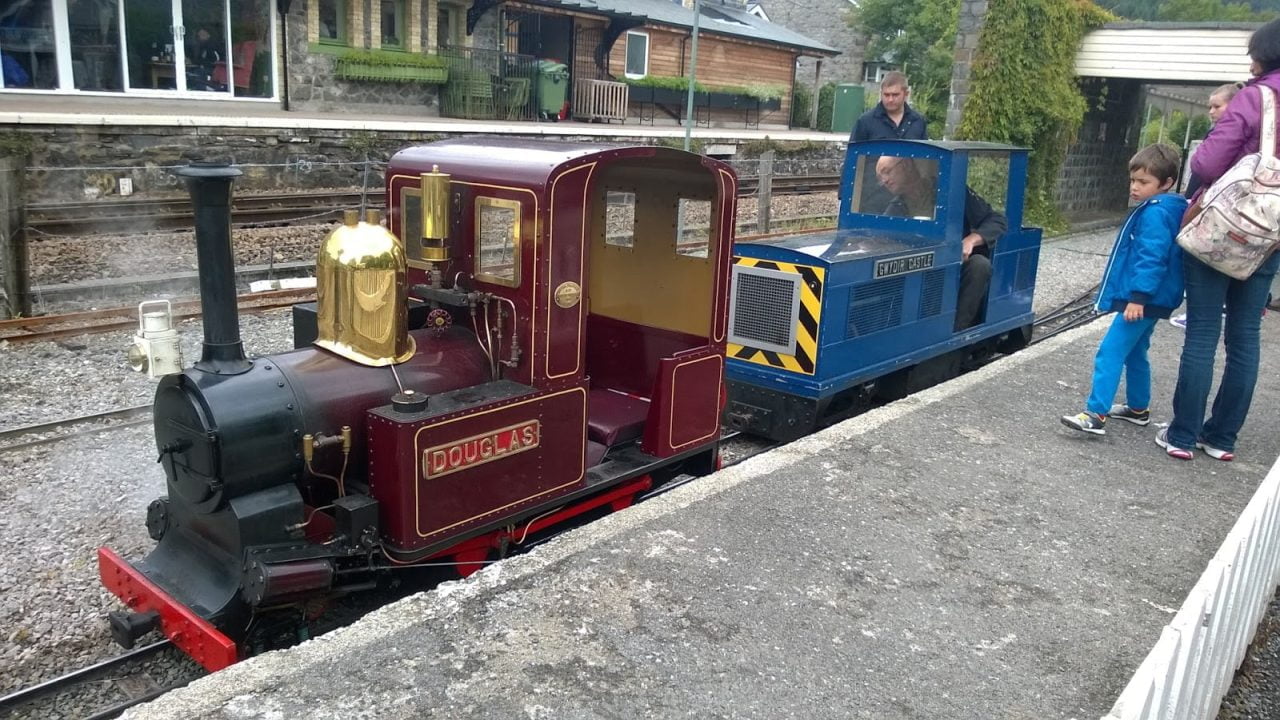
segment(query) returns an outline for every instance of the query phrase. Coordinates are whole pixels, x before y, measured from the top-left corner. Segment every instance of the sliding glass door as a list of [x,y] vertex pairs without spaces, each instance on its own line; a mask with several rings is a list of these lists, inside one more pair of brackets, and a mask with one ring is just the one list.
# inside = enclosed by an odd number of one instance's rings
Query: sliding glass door
[[118,91],[124,89],[123,56],[121,38],[121,20],[118,0],[66,0],[72,79],[75,89],[95,91]]
[[56,59],[55,33],[52,0],[0,0],[0,88],[51,89],[57,88],[59,82]]
[[180,94],[190,97],[248,97],[269,98],[274,96],[273,34],[275,20],[272,0],[0,0],[0,89]]

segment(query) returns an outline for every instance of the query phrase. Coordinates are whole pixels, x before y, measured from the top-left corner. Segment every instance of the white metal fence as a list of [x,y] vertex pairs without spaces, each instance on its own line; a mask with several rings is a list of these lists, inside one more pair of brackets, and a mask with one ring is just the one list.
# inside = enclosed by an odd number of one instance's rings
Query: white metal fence
[[1208,720],[1217,716],[1222,701],[1244,656],[1280,579],[1280,461],[1276,462],[1183,604],[1122,693],[1105,720]]

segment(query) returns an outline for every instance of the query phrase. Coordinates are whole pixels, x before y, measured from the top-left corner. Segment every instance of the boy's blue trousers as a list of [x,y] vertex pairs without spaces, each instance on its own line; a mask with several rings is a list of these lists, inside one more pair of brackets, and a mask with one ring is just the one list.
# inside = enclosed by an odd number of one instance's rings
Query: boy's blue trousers
[[1151,336],[1158,321],[1154,318],[1144,318],[1134,322],[1127,322],[1121,313],[1116,313],[1110,328],[1104,337],[1097,351],[1090,395],[1087,402],[1087,410],[1105,417],[1111,408],[1118,389],[1122,370],[1126,379],[1126,404],[1137,410],[1149,409],[1151,393],[1151,369],[1147,355]]

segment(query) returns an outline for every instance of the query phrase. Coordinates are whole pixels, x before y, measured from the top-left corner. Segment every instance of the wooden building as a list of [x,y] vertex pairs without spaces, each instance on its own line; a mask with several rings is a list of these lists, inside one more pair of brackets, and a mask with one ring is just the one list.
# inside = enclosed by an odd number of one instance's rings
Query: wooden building
[[[87,96],[108,95],[157,99],[279,103],[289,109],[507,120],[583,119],[679,123],[685,104],[673,89],[687,75],[692,56],[693,9],[667,0],[212,0],[11,0],[0,3],[0,93],[34,93]],[[751,14],[739,0],[707,0],[702,6],[695,111],[700,124],[787,126],[797,58],[833,56],[838,51]]]

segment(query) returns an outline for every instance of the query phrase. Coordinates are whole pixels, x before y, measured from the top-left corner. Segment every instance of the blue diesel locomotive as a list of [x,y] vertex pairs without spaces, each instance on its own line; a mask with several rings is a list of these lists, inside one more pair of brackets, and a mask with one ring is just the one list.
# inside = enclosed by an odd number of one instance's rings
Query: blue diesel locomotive
[[[858,412],[881,400],[893,400],[952,376],[998,352],[1013,352],[1029,343],[1033,322],[1032,307],[1042,230],[1022,226],[1028,151],[1001,144],[964,142],[878,141],[850,144],[843,171],[837,229],[741,243],[735,245],[726,368],[729,400],[724,411],[724,424],[747,433],[785,442]],[[1007,220],[1007,229],[984,250],[991,269],[965,281],[987,286],[975,304],[976,316],[957,329],[958,300],[965,272],[962,247],[975,195]],[[908,189],[887,175],[894,168],[912,178]]]

